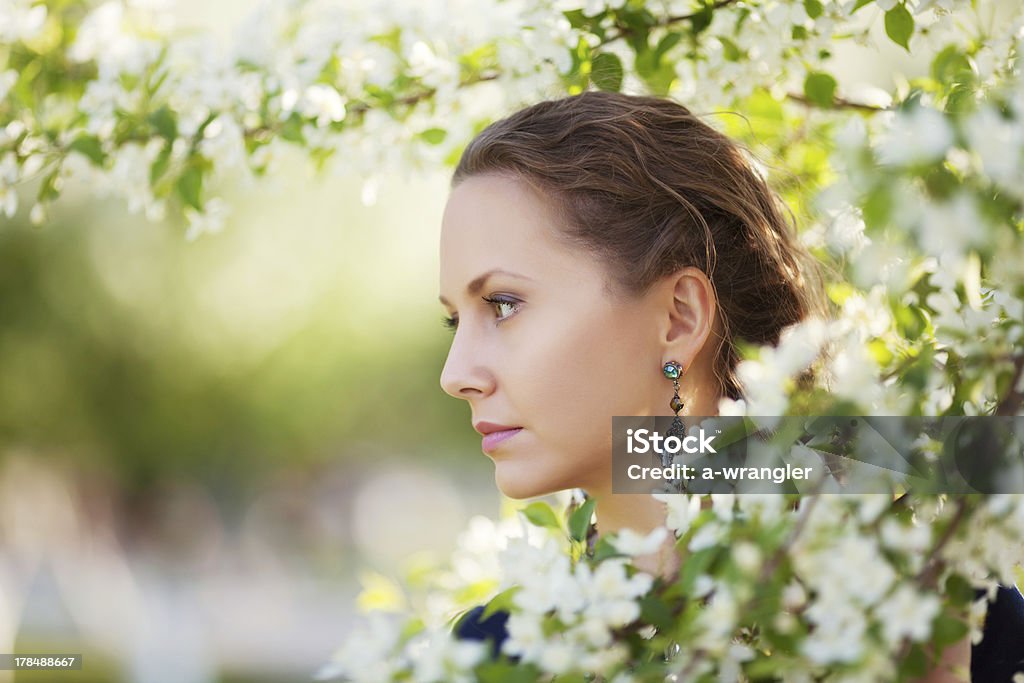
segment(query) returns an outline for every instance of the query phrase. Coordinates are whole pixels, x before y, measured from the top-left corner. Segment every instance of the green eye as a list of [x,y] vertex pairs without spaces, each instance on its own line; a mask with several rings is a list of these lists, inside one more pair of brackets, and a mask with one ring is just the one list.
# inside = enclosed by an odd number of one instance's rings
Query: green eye
[[[500,297],[488,297],[484,296],[483,300],[497,307],[499,311],[499,321],[509,317],[519,310],[520,302],[512,299]],[[503,306],[508,312],[502,316],[500,312]]]

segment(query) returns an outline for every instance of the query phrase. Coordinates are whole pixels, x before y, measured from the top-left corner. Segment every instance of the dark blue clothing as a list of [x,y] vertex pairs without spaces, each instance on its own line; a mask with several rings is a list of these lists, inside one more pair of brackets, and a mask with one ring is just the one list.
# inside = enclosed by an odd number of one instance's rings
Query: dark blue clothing
[[[982,640],[971,648],[971,681],[977,683],[1010,683],[1015,672],[1024,671],[1024,598],[1016,587],[1001,587],[998,590],[995,600],[990,601],[984,627]],[[981,597],[985,592],[978,590],[975,597]]]
[[[469,640],[491,641],[491,657],[497,660],[502,645],[508,635],[506,624],[509,614],[506,610],[499,609],[485,620],[480,620],[486,606],[481,605],[473,608],[462,617],[453,628],[453,632],[458,638]],[[518,662],[519,657],[512,657],[509,661]]]
[[[1016,587],[1000,587],[994,601],[990,602],[983,629],[983,639],[976,645],[972,645],[970,667],[971,683],[1011,683],[1014,673],[1024,670],[1024,598]],[[508,612],[499,609],[486,620],[480,620],[484,609],[482,605],[473,608],[462,617],[453,628],[454,635],[463,639],[490,641],[492,657],[497,658],[502,644],[508,635],[506,627]],[[975,595],[980,598],[985,592],[978,590]],[[510,661],[518,661],[518,657],[511,657]]]

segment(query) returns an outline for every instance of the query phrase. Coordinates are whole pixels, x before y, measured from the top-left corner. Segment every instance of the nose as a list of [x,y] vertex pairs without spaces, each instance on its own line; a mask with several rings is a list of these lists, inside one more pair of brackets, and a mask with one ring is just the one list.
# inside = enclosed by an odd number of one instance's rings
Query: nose
[[456,333],[440,376],[440,384],[444,391],[453,397],[467,400],[490,393],[494,387],[494,379],[479,351],[480,344],[474,345],[469,334],[461,334],[467,327],[462,325]]

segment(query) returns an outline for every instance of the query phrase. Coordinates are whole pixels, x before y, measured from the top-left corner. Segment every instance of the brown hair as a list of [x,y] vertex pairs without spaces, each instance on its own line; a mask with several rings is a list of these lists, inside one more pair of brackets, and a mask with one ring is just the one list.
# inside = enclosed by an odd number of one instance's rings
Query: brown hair
[[594,253],[609,269],[614,285],[627,294],[640,295],[659,279],[686,266],[697,266],[709,278],[717,297],[723,333],[715,354],[714,369],[723,396],[742,398],[742,388],[735,374],[739,342],[776,345],[783,329],[811,314],[827,316],[820,271],[817,262],[797,240],[792,214],[748,161],[746,148],[700,120],[684,106],[670,99],[591,90],[575,96],[539,102],[489,125],[468,144],[454,172],[451,186],[478,174],[508,175],[525,182],[547,199],[562,220],[561,237]]

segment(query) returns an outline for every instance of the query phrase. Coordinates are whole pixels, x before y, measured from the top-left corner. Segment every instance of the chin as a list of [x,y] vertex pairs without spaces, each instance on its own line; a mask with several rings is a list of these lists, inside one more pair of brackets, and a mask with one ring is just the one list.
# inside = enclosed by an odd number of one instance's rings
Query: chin
[[495,482],[498,489],[504,496],[514,500],[522,500],[551,494],[572,486],[564,486],[538,472],[525,473],[516,471],[507,466],[512,463],[500,463],[495,469]]

